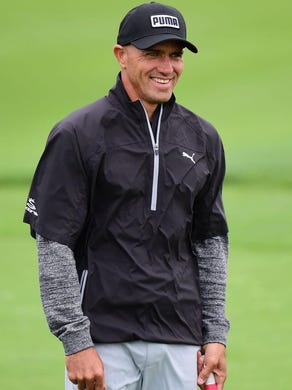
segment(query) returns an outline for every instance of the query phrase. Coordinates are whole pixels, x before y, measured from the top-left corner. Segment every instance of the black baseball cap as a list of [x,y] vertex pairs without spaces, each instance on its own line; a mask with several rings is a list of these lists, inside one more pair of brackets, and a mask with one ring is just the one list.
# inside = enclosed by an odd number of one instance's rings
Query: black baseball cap
[[169,40],[174,40],[179,41],[192,52],[197,53],[199,49],[186,39],[186,25],[182,14],[176,9],[170,6],[155,2],[150,3],[142,4],[130,10],[123,19],[120,25],[117,39],[117,43],[123,46],[130,44],[141,50],[149,48],[154,45]]

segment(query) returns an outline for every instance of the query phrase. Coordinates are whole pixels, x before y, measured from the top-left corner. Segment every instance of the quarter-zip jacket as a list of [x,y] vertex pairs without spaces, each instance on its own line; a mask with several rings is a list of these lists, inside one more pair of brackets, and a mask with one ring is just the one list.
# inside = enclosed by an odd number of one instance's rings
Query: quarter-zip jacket
[[73,113],[56,125],[52,131],[34,177],[29,196],[24,221],[30,223],[33,236],[37,233],[46,238],[67,245],[74,251],[77,269],[82,280],[83,302],[83,310],[90,320],[92,337],[94,342],[119,342],[139,339],[150,341],[194,344],[198,345],[202,343],[201,302],[199,289],[197,260],[192,251],[192,241],[227,234],[227,227],[222,202],[221,192],[225,168],[223,151],[220,139],[215,129],[207,122],[176,103],[174,95],[169,102],[157,108],[151,124],[140,101],[130,102],[119,77],[117,83],[107,96]]

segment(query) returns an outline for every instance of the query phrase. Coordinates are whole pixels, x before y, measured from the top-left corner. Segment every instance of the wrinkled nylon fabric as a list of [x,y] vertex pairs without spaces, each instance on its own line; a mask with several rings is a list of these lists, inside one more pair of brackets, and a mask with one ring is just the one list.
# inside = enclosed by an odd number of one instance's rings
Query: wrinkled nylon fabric
[[[159,175],[156,212],[151,210],[151,201],[153,162],[153,150],[143,110],[140,102],[129,102],[119,78],[116,87],[110,91],[108,96],[77,111],[57,124],[51,133],[34,177],[24,221],[31,225],[33,235],[37,233],[46,238],[68,246],[73,250],[79,275],[87,266],[88,276],[84,297],[83,309],[91,324],[91,334],[95,342],[118,342],[138,339],[171,343],[202,344],[201,315],[202,311],[198,279],[198,265],[192,250],[192,241],[228,233],[222,202],[221,190],[225,169],[224,154],[219,136],[210,124],[176,103],[173,97],[164,107],[161,123],[159,149]],[[159,109],[152,124],[158,121]],[[33,201],[36,210],[29,209]]]

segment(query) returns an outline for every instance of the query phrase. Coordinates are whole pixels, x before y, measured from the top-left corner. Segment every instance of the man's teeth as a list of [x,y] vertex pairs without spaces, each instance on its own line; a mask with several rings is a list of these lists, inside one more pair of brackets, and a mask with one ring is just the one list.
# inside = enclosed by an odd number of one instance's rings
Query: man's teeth
[[169,79],[163,79],[157,78],[153,78],[153,80],[159,83],[163,84],[167,84],[169,81]]

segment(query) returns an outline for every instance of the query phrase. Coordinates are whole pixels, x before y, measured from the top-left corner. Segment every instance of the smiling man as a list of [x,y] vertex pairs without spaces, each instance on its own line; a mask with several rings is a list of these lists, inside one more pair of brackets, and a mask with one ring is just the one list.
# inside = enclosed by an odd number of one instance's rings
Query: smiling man
[[115,45],[114,52],[121,66],[121,76],[123,84],[129,97],[133,101],[140,100],[147,112],[150,121],[158,104],[169,102],[175,86],[183,70],[183,44],[172,40],[157,44],[148,49],[141,50],[132,45],[125,46]]
[[186,39],[185,21],[178,9],[158,3],[141,4],[127,13],[120,25],[114,54],[121,67],[116,83],[107,96],[72,113],[53,127],[35,173],[28,198],[24,221],[30,224],[33,237],[37,238],[40,288],[44,310],[51,330],[63,343],[66,359],[66,390],[195,390],[197,383],[203,388],[210,374],[214,372],[218,390],[222,390],[226,377],[225,349],[229,323],[225,316],[225,301],[228,243],[228,231],[222,200],[222,188],[225,171],[224,153],[220,137],[212,125],[176,102],[173,92],[183,70],[183,52],[186,47],[196,54],[197,48]]

